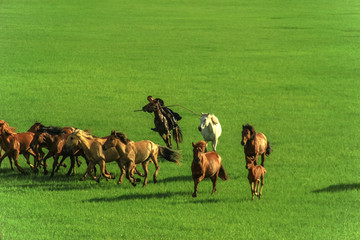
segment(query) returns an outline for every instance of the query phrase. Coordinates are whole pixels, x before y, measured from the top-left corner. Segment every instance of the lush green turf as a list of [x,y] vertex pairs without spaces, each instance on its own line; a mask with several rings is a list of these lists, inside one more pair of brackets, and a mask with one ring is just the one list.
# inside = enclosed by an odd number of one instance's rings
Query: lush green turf
[[[47,176],[31,174],[23,177],[18,171],[11,172],[7,158],[0,168],[0,238],[7,239],[149,239],[292,239],[360,239],[359,121],[360,117],[359,81],[360,5],[356,0],[339,1],[229,0],[195,1],[158,0],[154,1],[112,0],[47,1],[1,0],[0,5],[0,72],[1,94],[0,117],[23,133],[37,120],[47,125],[70,126],[92,130],[93,134],[104,136],[114,129],[126,132],[131,140],[149,139],[162,144],[161,138],[151,131],[153,120],[150,114],[132,111],[146,105],[146,95],[164,98],[166,104],[181,104],[197,112],[211,112],[217,115],[223,127],[218,150],[231,179],[227,182],[219,181],[217,194],[211,195],[211,181],[200,182],[198,199],[191,199],[193,187],[190,168],[192,159],[191,142],[200,140],[201,136],[197,129],[199,118],[180,108],[175,109],[184,117],[180,122],[184,135],[184,142],[181,147],[184,159],[181,167],[162,160],[158,184],[154,185],[151,177],[147,188],[133,187],[126,181],[120,186],[114,182],[77,181],[86,168],[82,165],[75,176],[66,177],[64,168],[51,181]],[[241,141],[241,124],[252,123],[256,130],[265,133],[275,150],[265,163],[267,170],[262,200],[251,200]],[[118,174],[116,163],[107,167]],[[20,164],[27,169],[24,158],[20,156]],[[150,173],[155,172],[151,164]]]

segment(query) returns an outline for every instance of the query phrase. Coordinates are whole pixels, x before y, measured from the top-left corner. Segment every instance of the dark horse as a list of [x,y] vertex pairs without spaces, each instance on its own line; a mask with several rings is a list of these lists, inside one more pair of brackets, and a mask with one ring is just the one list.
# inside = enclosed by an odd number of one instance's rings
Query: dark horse
[[168,148],[172,148],[171,135],[171,129],[173,132],[173,137],[177,144],[177,149],[179,149],[179,143],[181,143],[183,138],[181,130],[177,123],[176,119],[172,118],[172,120],[176,124],[172,124],[169,119],[169,117],[165,116],[162,111],[162,107],[158,102],[154,101],[150,101],[150,103],[146,105],[142,108],[142,110],[150,113],[154,112],[155,116],[154,122],[155,124],[155,129],[153,129],[153,130],[158,132],[163,139]]
[[244,147],[245,158],[246,162],[250,162],[250,158],[254,158],[254,164],[257,165],[257,160],[259,155],[261,155],[262,159],[262,161],[261,165],[264,166],[265,156],[266,155],[270,155],[272,149],[270,144],[267,140],[266,136],[262,133],[256,133],[254,127],[249,124],[248,124],[241,126],[243,127],[242,134],[242,139],[241,143]]
[[193,181],[194,179],[194,192],[192,195],[193,197],[197,197],[197,188],[200,181],[205,178],[211,178],[213,185],[212,195],[216,190],[216,183],[218,176],[223,180],[228,180],[227,174],[222,164],[222,160],[219,154],[212,151],[204,153],[206,146],[207,145],[205,141],[200,141],[196,143],[196,144],[192,143],[193,147],[193,161],[191,166]]

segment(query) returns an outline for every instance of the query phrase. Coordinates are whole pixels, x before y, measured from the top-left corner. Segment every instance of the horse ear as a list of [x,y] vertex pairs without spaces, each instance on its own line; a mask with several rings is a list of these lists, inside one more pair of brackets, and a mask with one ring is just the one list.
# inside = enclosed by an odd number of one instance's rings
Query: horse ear
[[194,143],[192,141],[192,146],[195,147]]
[[213,123],[214,125],[215,123],[215,125],[219,123],[216,117],[214,116],[212,116],[211,119]]

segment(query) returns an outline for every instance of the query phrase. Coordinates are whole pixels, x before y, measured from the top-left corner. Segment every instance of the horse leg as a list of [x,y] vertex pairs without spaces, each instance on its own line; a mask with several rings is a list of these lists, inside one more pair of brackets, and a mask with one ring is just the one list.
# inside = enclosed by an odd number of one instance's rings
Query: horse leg
[[140,172],[137,168],[136,166],[134,170],[136,174],[142,177],[146,176]]
[[73,171],[74,174],[76,174],[76,170],[75,159],[73,155],[70,156],[71,162],[71,164],[69,169],[67,173],[67,176],[70,176],[72,171]]
[[216,148],[218,140],[215,138],[212,142],[212,147],[214,152],[216,152]]
[[[28,153],[24,153],[23,156],[25,157],[27,164],[31,167],[29,168],[34,169],[34,164],[33,166],[30,162],[30,154]],[[36,161],[35,159],[34,161]]]
[[252,195],[252,200],[254,200],[254,195],[255,189],[254,182],[250,182],[251,191]]
[[265,154],[264,152],[261,156],[262,160],[261,166],[263,166],[264,168]]
[[89,173],[90,176],[91,175],[93,174],[90,173],[92,169],[94,166],[93,161],[89,161],[87,169],[85,173],[82,178],[80,178],[81,181],[85,180],[85,179]]
[[142,163],[142,165],[144,172],[144,176],[145,174],[143,186],[144,188],[147,184],[148,176],[149,175],[148,166],[149,161],[146,161]]
[[261,177],[261,185],[259,195],[258,194],[259,200],[261,198],[263,186],[264,184],[264,177]]
[[60,168],[60,166],[65,165],[63,163],[68,156],[69,155],[63,155],[62,158],[56,167],[55,172],[58,172]]
[[135,188],[136,185],[136,181],[132,175],[132,171],[134,167],[133,164],[134,164],[131,160],[129,161],[125,164],[126,177]]
[[151,155],[151,159],[155,166],[155,172],[153,178],[154,183],[157,183],[157,175],[160,169],[160,167],[157,160],[158,156],[158,152],[156,153],[155,153]]
[[58,163],[58,158],[59,158],[58,154],[55,154],[53,157],[54,160],[53,163],[52,171],[50,177],[52,178],[54,175],[55,170],[59,164]]
[[12,156],[8,156],[8,157],[10,164],[11,170],[14,170],[13,163],[11,157]]
[[173,131],[173,135],[175,136],[175,140],[177,145],[177,149],[179,150],[179,141],[180,143],[179,135],[179,131],[177,126]]
[[193,192],[192,197],[196,198],[197,196],[197,190],[199,182],[205,177],[205,174],[204,174],[199,177],[193,177],[194,183],[194,194]]
[[211,180],[213,184],[212,194],[214,194],[216,190],[216,182],[218,177],[218,173],[216,173],[212,178],[211,176]]
[[172,149],[172,142],[170,130],[169,132],[168,130],[167,137],[169,145],[169,148]]
[[123,179],[123,177],[125,172],[124,167],[119,160],[118,162],[117,160],[117,163],[120,169],[120,176],[118,181],[117,184],[121,184]]
[[13,157],[15,165],[19,171],[23,174],[27,174],[26,173],[21,167],[18,162],[19,151],[15,150],[14,153]]
[[4,158],[8,156],[9,156],[10,162],[11,160],[11,155],[8,155],[13,151],[10,150],[6,152],[5,153],[0,159],[0,167],[1,165],[1,164]]

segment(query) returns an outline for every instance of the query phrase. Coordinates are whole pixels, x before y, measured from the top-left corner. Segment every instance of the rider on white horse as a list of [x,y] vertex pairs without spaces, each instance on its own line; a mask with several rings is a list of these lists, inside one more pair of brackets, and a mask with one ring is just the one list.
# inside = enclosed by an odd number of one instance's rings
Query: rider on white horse
[[205,141],[207,142],[211,141],[212,145],[213,151],[217,151],[216,150],[217,143],[222,131],[222,129],[218,119],[215,115],[208,113],[202,113],[202,115],[200,119],[200,124],[198,128],[202,135]]

